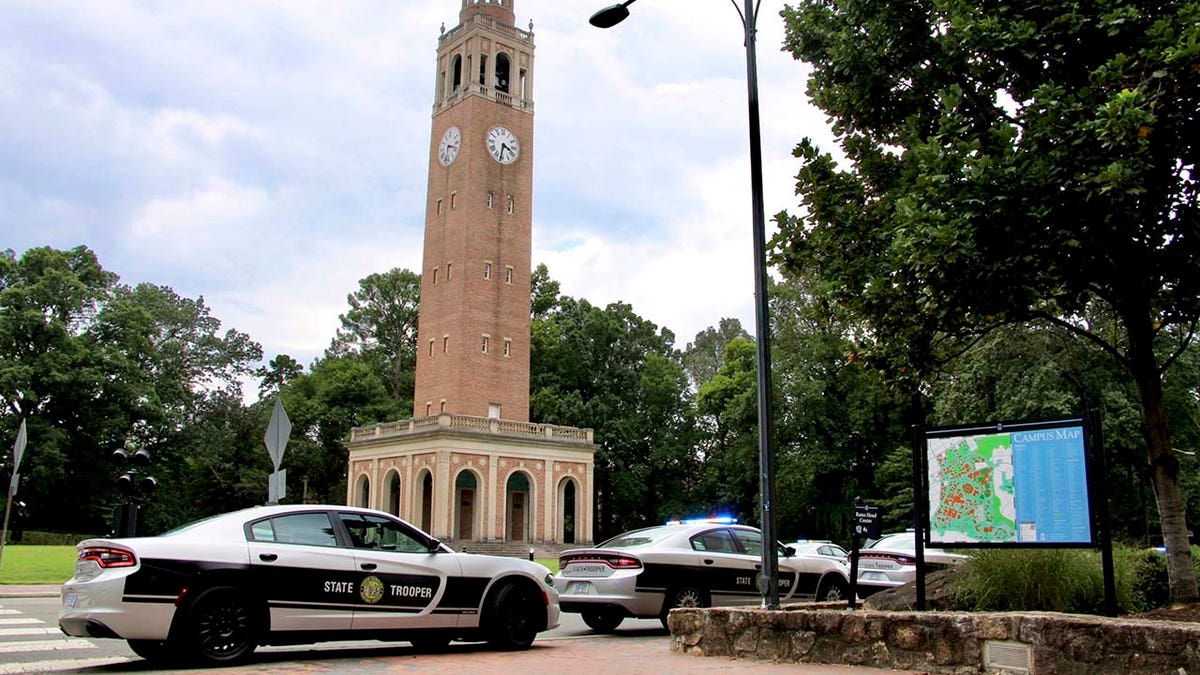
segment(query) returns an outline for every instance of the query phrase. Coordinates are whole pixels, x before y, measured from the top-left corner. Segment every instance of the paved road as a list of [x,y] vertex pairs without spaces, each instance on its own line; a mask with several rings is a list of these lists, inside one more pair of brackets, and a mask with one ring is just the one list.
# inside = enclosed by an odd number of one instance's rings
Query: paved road
[[[668,673],[707,673],[840,675],[895,674],[901,672],[862,668],[765,663],[670,653],[670,636],[657,620],[627,620],[614,635],[596,636],[574,615],[568,614],[559,628],[541,635],[532,649],[519,652],[497,652],[476,644],[453,644],[442,654],[417,654],[407,643],[347,642],[314,646],[260,647],[251,663],[243,667],[197,671],[221,673],[451,673],[527,673],[534,675],[577,672],[660,675]],[[73,638],[62,635],[55,624],[58,607],[57,588],[21,592],[17,587],[0,586],[0,674],[37,672],[136,673],[175,672],[156,670],[133,654],[123,641]]]

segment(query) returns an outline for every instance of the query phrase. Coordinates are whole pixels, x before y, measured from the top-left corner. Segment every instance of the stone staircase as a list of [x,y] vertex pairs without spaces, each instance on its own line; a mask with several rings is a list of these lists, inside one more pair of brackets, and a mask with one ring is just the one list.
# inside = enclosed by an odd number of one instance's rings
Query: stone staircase
[[534,559],[556,559],[562,551],[570,549],[590,546],[590,543],[584,543],[566,544],[495,541],[444,540],[444,542],[456,551],[528,559],[530,548],[534,548]]

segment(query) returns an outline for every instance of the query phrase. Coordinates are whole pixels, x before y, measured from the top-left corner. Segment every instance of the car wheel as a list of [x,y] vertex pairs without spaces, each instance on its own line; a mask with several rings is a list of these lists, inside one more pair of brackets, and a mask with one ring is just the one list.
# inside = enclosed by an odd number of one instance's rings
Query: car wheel
[[848,597],[848,584],[841,579],[833,575],[829,575],[826,579],[822,581],[817,593],[817,601],[845,601]]
[[189,648],[190,655],[200,662],[210,665],[226,665],[239,662],[250,655],[257,646],[252,608],[242,593],[232,588],[217,587],[206,590],[197,597],[188,612],[187,621],[183,638]]
[[512,583],[506,583],[492,596],[488,613],[488,643],[495,648],[507,650],[516,650],[525,649],[531,646],[539,629],[538,613],[542,607],[540,598],[524,586]]
[[668,627],[667,619],[671,609],[678,608],[697,608],[708,607],[710,603],[708,594],[702,589],[692,586],[681,586],[671,591],[663,607],[660,620],[664,627]]
[[591,611],[582,613],[582,619],[587,626],[593,630],[600,633],[612,633],[623,621],[623,616],[617,611],[610,609],[601,609],[603,610]]
[[146,660],[159,662],[166,661],[171,653],[167,641],[163,640],[128,640],[127,643],[131,650],[138,656]]

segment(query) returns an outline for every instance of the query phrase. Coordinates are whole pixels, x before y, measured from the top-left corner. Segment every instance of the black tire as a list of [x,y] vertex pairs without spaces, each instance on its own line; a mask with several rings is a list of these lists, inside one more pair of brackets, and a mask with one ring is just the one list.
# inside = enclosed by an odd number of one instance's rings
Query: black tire
[[821,582],[817,592],[816,600],[834,602],[848,600],[849,594],[849,584],[835,574],[830,574]]
[[202,592],[192,604],[188,611],[181,639],[190,658],[205,665],[228,665],[238,663],[247,658],[257,647],[256,635],[255,612],[243,593],[234,588],[215,587]]
[[660,617],[660,621],[664,627],[668,627],[668,616],[671,609],[680,608],[701,608],[710,606],[710,599],[707,591],[695,586],[680,586],[670,591],[664,604]]
[[486,629],[488,642],[493,648],[512,651],[526,649],[531,646],[538,632],[544,626],[544,621],[539,620],[539,614],[545,610],[540,597],[525,586],[513,583],[506,583],[493,594],[488,606]]
[[131,650],[138,656],[149,661],[162,662],[169,660],[172,652],[167,641],[163,640],[127,640],[127,643]]
[[624,616],[618,612],[608,608],[582,613],[582,619],[586,625],[594,631],[600,633],[612,633],[623,622]]

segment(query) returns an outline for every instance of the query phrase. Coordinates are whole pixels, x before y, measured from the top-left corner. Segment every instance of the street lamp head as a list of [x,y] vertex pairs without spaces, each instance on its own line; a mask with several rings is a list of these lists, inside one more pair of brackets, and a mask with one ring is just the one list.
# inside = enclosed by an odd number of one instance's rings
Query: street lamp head
[[628,17],[630,13],[627,6],[636,0],[629,0],[628,2],[617,4],[598,11],[591,16],[589,23],[594,26],[599,28],[606,29],[614,26]]

